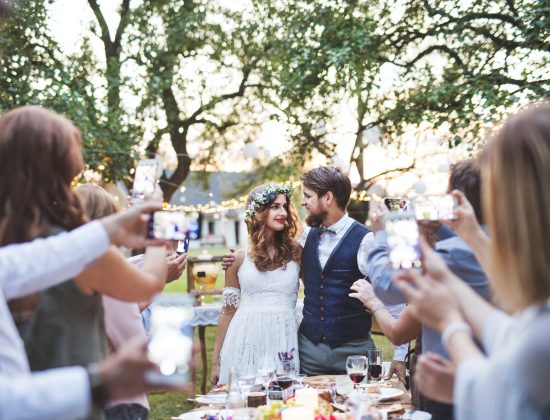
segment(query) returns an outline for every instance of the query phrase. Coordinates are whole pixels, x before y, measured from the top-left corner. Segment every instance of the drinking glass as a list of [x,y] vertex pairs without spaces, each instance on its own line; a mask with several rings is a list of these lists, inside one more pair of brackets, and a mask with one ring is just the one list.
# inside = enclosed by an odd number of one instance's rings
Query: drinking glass
[[353,355],[348,357],[346,363],[346,369],[348,374],[350,378],[354,384],[354,389],[357,390],[359,386],[359,384],[363,381],[367,374],[368,366],[367,357],[363,355]]
[[238,384],[243,398],[246,404],[247,403],[248,395],[248,394],[251,390],[255,382],[255,375],[247,375],[249,374],[245,375],[239,376],[238,380]]
[[382,364],[383,357],[383,353],[381,349],[375,350],[368,350],[368,369],[369,379],[376,381],[382,380],[383,376],[383,362]]
[[266,391],[266,392],[271,382],[274,378],[276,370],[277,364],[275,359],[268,356],[263,358],[258,369],[258,374],[261,381]]

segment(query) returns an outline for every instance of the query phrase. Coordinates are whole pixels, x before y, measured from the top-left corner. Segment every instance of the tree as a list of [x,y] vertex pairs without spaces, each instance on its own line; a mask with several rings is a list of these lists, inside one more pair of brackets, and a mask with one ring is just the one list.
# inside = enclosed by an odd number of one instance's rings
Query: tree
[[483,136],[485,128],[493,121],[498,121],[509,112],[530,102],[542,100],[550,95],[550,79],[548,75],[550,60],[550,5],[547,1],[533,0],[501,0],[497,1],[479,0],[472,2],[460,3],[444,0],[410,0],[405,3],[404,13],[397,21],[387,22],[386,27],[389,60],[401,69],[403,88],[396,90],[393,97],[397,105],[386,114],[385,125],[387,130],[398,129],[399,124],[427,121],[434,125],[448,124],[449,130],[453,135],[449,139],[451,146],[464,142],[478,143]]
[[0,50],[4,51],[0,56],[0,113],[16,107],[31,104],[45,106],[70,118],[81,131],[83,136],[83,151],[89,168],[105,167],[105,179],[117,179],[127,174],[131,160],[131,142],[128,137],[118,138],[112,135],[113,130],[105,118],[100,102],[95,94],[97,88],[91,82],[97,65],[88,42],[83,41],[79,53],[73,56],[65,54],[51,35],[47,25],[52,1],[21,0],[10,17],[1,23],[0,40]]
[[[165,172],[160,182],[167,200],[188,175],[193,160],[198,169],[213,164],[225,145],[240,135],[254,135],[256,114],[262,112],[252,95],[257,83],[254,73],[257,63],[264,52],[255,39],[256,30],[253,20],[245,20],[240,13],[207,1],[174,1],[158,0],[141,3],[132,8],[129,0],[124,0],[120,9],[120,22],[113,40],[100,9],[95,0],[88,1],[99,23],[99,34],[104,44],[107,63],[106,73],[109,108],[117,107],[120,102],[120,86],[127,86],[139,95],[140,103],[135,117],[142,127],[146,124],[154,127],[154,134],[147,140],[146,151],[151,154],[158,152],[162,139],[168,139],[177,155],[177,166],[172,173]],[[124,63],[130,63],[138,77],[124,78]],[[189,145],[199,137],[202,145],[194,157],[189,151]]]

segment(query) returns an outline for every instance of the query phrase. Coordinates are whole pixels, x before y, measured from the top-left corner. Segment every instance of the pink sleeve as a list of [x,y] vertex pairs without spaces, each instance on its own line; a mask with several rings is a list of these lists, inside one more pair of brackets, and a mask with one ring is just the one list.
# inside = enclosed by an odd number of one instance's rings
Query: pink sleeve
[[125,302],[105,296],[103,298],[105,326],[109,344],[116,350],[127,341],[137,336],[146,338],[146,333],[144,329],[138,305],[137,303]]

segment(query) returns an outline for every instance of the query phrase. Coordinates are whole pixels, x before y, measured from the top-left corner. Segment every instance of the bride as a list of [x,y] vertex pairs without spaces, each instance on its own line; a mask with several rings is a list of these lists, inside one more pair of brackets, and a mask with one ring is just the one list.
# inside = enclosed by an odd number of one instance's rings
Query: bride
[[297,335],[297,325],[295,313],[300,271],[300,248],[297,242],[298,227],[296,211],[291,202],[292,187],[288,185],[267,184],[255,188],[248,196],[246,206],[246,221],[248,229],[248,248],[235,252],[235,262],[227,269],[222,300],[223,305],[219,320],[213,356],[211,380],[212,385],[227,383],[230,367],[236,367],[239,372],[248,375],[257,373],[258,369],[263,368],[267,360],[273,363],[282,359],[294,361],[294,367],[298,372]]

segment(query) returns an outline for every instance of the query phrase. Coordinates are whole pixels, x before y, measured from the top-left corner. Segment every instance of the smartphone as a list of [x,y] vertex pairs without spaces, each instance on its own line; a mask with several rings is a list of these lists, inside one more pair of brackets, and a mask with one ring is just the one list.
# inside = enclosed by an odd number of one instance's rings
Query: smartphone
[[176,249],[176,253],[179,255],[181,255],[188,252],[189,242],[189,237],[187,234],[184,240],[180,240],[178,241],[178,245]]
[[150,337],[147,348],[149,358],[159,366],[159,371],[148,371],[145,378],[150,384],[161,385],[183,385],[189,383],[191,370],[190,363],[192,358],[193,336],[192,320],[194,316],[194,298],[188,294],[174,296],[161,296],[152,303],[151,310]]
[[150,217],[148,237],[153,238],[171,240],[176,240],[185,241],[187,238],[187,225],[185,212],[175,211],[155,211]]
[[385,197],[384,199],[384,203],[388,209],[392,212],[400,212],[407,211],[409,206],[408,205],[408,201],[405,199],[401,197]]
[[455,197],[449,194],[445,195],[421,195],[414,198],[414,210],[417,220],[429,221],[446,220],[452,220],[456,219],[455,212],[458,204]]
[[421,257],[419,239],[419,234],[417,221],[413,212],[405,212],[403,213],[390,213],[386,219],[386,227],[389,256],[391,265],[394,270],[412,268],[417,268],[421,267]]
[[140,160],[137,165],[135,171],[132,193],[133,198],[142,199],[153,193],[158,179],[158,175],[159,161],[156,159],[149,159],[145,160]]

